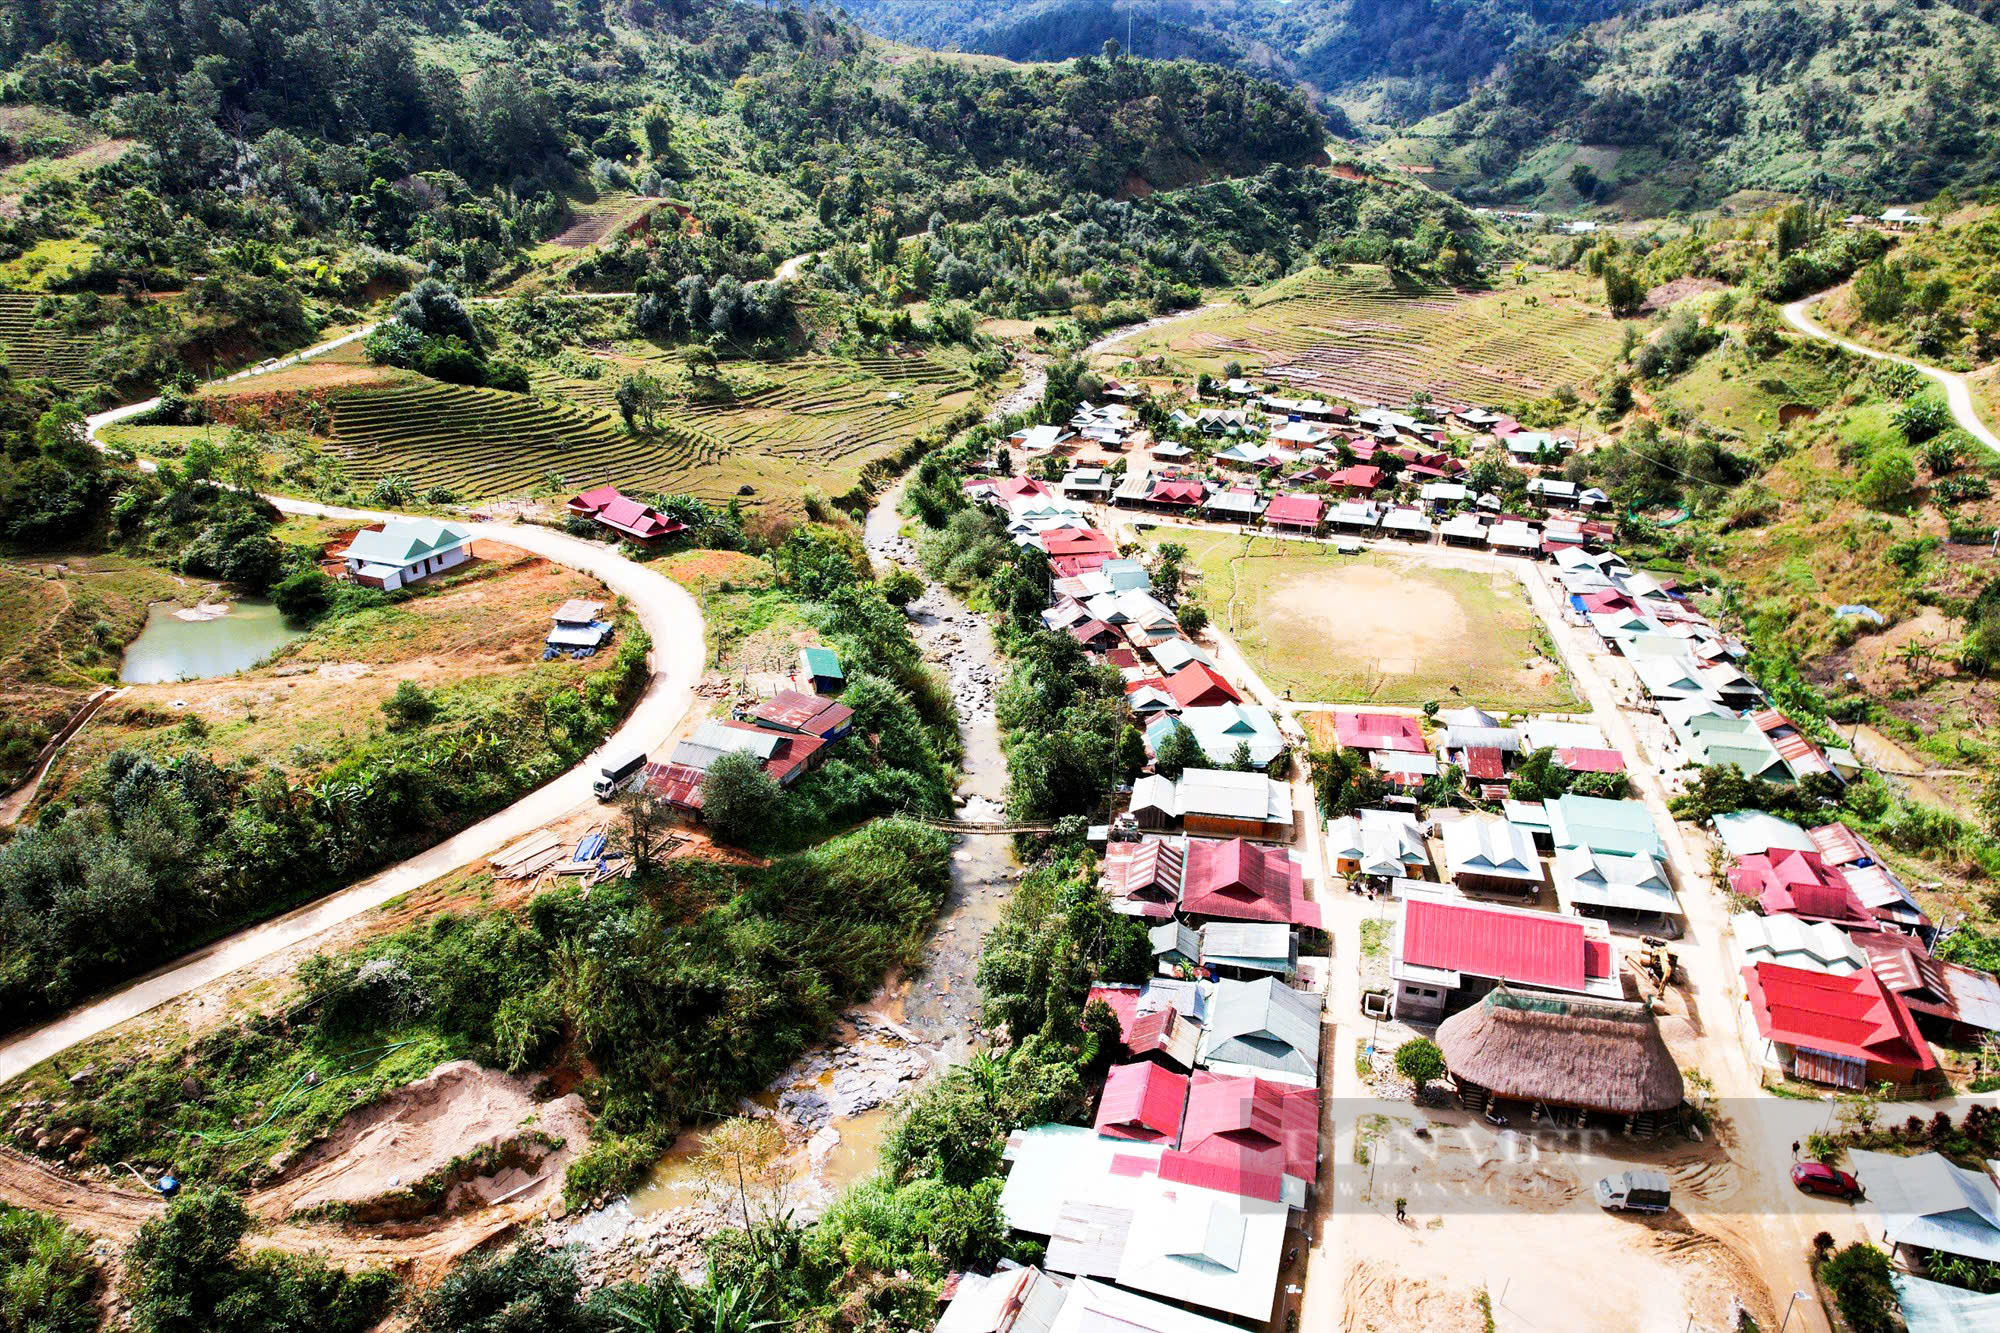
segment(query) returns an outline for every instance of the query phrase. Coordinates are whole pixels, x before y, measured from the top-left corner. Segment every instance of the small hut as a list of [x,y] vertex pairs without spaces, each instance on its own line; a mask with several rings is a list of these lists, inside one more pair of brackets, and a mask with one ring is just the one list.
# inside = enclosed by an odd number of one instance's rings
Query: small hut
[[1462,1104],[1477,1111],[1499,1102],[1526,1103],[1537,1124],[1545,1117],[1565,1126],[1578,1126],[1594,1115],[1599,1123],[1616,1122],[1625,1132],[1654,1133],[1678,1120],[1685,1093],[1683,1081],[1650,1009],[1642,1003],[1516,992],[1502,984],[1478,1004],[1444,1020],[1436,1036]]

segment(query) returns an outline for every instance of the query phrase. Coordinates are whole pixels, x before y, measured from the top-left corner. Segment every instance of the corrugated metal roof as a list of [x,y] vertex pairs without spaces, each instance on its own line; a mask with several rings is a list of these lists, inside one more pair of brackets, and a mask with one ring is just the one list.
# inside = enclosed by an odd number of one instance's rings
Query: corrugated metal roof
[[1581,992],[1588,981],[1584,923],[1579,919],[1540,913],[1513,912],[1433,898],[1413,897],[1403,902],[1402,961],[1419,966],[1532,985]]

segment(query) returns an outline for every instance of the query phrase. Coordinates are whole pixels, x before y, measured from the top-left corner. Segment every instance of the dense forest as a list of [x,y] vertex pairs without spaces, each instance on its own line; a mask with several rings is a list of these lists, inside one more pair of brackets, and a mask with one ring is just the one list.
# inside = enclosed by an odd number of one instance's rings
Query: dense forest
[[947,7],[920,0],[850,0],[845,8],[877,31],[909,41],[1002,55],[1019,60],[1062,60],[1099,51],[1107,40],[1130,45],[1133,55],[1215,61],[1290,80],[1320,93],[1336,131],[1344,131],[1349,110],[1357,120],[1399,125],[1452,106],[1516,52],[1530,51],[1627,8],[1623,0],[1531,0],[1527,3],[1461,0],[1365,4],[1352,0],[1302,0],[1282,5],[1219,4],[1196,0],[1143,5],[1112,0],[1045,0],[1025,7],[989,3]]

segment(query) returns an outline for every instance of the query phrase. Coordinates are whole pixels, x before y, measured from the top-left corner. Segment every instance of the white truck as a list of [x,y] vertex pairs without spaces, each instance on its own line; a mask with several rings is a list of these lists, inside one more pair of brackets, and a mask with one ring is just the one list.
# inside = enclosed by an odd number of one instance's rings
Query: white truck
[[599,776],[593,783],[593,792],[599,801],[609,801],[628,786],[647,764],[647,754],[638,748],[610,752],[602,765]]
[[1593,1188],[1594,1196],[1600,1207],[1613,1210],[1658,1213],[1667,1211],[1671,1205],[1670,1183],[1664,1174],[1656,1170],[1634,1169],[1617,1175],[1599,1179]]

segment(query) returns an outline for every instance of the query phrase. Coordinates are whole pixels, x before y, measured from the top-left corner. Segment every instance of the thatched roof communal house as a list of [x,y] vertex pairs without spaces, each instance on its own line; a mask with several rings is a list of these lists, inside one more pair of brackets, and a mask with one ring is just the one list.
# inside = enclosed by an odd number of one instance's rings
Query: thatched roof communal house
[[1462,1104],[1477,1110],[1499,1102],[1527,1104],[1536,1123],[1546,1116],[1564,1125],[1581,1125],[1588,1116],[1618,1123],[1627,1132],[1651,1133],[1677,1118],[1684,1099],[1684,1082],[1648,1006],[1632,1002],[1516,992],[1502,985],[1490,992],[1482,1002],[1443,1021],[1436,1036]]

